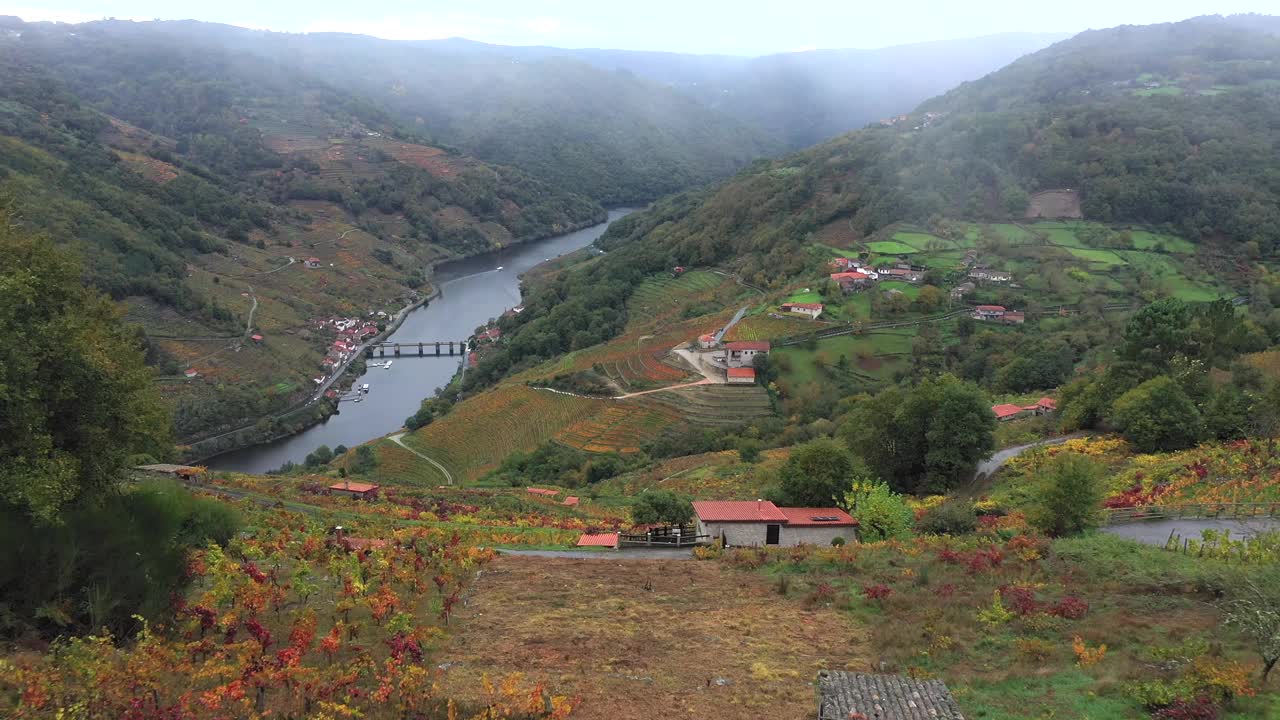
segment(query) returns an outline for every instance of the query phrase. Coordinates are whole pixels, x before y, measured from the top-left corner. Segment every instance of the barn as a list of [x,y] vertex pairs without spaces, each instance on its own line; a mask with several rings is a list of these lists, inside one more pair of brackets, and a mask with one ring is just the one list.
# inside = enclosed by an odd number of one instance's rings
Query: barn
[[803,544],[830,545],[835,538],[850,542],[856,539],[857,522],[840,508],[782,508],[769,501],[756,500],[752,501],[694,501],[693,505],[697,519],[697,534],[709,536],[713,540],[722,539],[728,546],[763,546],[768,545],[791,546]]

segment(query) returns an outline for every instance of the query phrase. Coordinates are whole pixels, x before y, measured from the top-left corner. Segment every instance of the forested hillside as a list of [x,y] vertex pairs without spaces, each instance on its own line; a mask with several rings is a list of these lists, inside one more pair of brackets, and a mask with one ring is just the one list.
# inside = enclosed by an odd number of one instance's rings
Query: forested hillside
[[[426,284],[424,269],[433,261],[472,254],[598,222],[604,211],[590,199],[559,190],[514,168],[492,165],[429,145],[373,102],[267,60],[191,46],[166,38],[135,38],[125,44],[103,33],[7,21],[0,47],[0,192],[16,220],[82,255],[90,281],[127,305],[130,319],[142,324],[149,337],[150,359],[167,379],[165,394],[176,408],[178,436],[191,439],[281,409],[304,395],[327,344],[302,332],[324,315],[397,309]],[[249,352],[226,353],[229,342],[247,341],[250,331],[275,337]],[[302,260],[316,255],[331,269],[305,277]],[[210,381],[182,382],[186,370],[194,370]]]
[[327,85],[377,104],[420,138],[454,147],[487,161],[516,166],[557,187],[609,204],[649,200],[693,186],[724,178],[753,159],[782,150],[781,143],[682,94],[629,73],[608,72],[569,58],[555,58],[525,63],[495,56],[455,54],[366,37],[335,34],[286,35],[196,22],[139,23],[106,21],[77,26],[78,36],[116,48],[162,44],[260,66],[269,76],[294,75],[323,79]]

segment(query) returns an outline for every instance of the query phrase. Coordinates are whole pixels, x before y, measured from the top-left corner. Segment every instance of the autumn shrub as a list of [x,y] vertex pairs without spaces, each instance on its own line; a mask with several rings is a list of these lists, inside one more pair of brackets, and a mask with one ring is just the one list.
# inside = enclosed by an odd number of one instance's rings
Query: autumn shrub
[[1202,696],[1191,700],[1182,699],[1176,700],[1168,706],[1156,710],[1152,716],[1155,720],[1218,720],[1221,716],[1221,707],[1208,697]]
[[1056,647],[1054,643],[1048,640],[1040,638],[1020,638],[1016,644],[1017,650],[1020,655],[1028,659],[1038,662],[1042,662],[1048,659],[1053,653]]
[[1065,596],[1049,607],[1047,611],[1051,615],[1065,619],[1072,620],[1078,620],[1084,617],[1088,613],[1089,607],[1087,602],[1075,596]]
[[926,511],[922,517],[917,521],[916,528],[919,532],[934,535],[950,535],[954,536],[963,535],[974,532],[977,528],[977,518],[971,505],[963,501],[953,500],[941,504]]
[[836,592],[834,587],[830,583],[823,582],[816,585],[805,598],[804,603],[809,608],[821,607],[829,605],[836,598]]

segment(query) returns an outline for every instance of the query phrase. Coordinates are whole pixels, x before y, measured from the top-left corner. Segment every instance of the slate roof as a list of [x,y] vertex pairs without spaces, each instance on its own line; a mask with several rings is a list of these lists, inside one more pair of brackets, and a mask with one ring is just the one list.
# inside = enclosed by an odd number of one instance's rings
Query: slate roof
[[819,720],[847,720],[860,714],[869,720],[964,720],[963,714],[943,682],[939,680],[916,680],[905,676],[857,673],[838,671],[824,671],[819,674]]

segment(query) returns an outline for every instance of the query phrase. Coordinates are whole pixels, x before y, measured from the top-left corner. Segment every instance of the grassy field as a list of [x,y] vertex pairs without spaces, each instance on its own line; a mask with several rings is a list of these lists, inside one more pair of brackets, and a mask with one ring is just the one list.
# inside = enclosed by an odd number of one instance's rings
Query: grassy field
[[890,240],[888,241],[876,241],[867,243],[867,247],[873,252],[881,254],[892,255],[905,255],[920,252],[917,248],[899,241]]
[[1127,262],[1115,252],[1110,250],[1103,249],[1072,247],[1068,247],[1067,249],[1073,256],[1089,262],[1104,265],[1123,265]]
[[916,334],[915,329],[876,331],[860,335],[846,335],[820,340],[815,349],[793,346],[777,350],[774,354],[784,369],[782,376],[784,382],[796,385],[804,385],[818,381],[823,373],[835,371],[841,356],[847,358],[849,371],[870,382],[887,379],[899,365],[903,357],[910,352],[911,340]]
[[556,693],[581,700],[572,717],[584,720],[643,720],[674,715],[703,718],[762,717],[799,720],[814,716],[813,679],[819,669],[869,669],[872,651],[866,643],[867,631],[831,608],[807,608],[796,599],[780,597],[764,578],[717,563],[670,560],[609,561],[499,556],[477,582],[466,608],[457,613],[458,628],[442,655],[451,663],[443,685],[461,698],[481,698],[482,673],[498,675],[518,671]]

